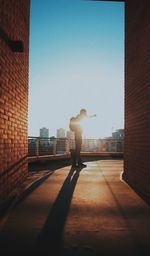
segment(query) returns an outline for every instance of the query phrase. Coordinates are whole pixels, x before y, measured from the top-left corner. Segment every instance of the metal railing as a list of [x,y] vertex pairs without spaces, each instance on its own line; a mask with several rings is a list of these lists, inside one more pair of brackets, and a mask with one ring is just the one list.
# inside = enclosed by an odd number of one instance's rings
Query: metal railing
[[[70,149],[74,147],[76,142],[72,139],[64,138],[58,138],[50,137],[52,138],[34,137],[28,137],[28,156],[30,157],[35,156],[56,155],[66,155],[70,153]],[[81,151],[84,153],[89,152],[87,153],[91,153],[118,152],[123,152],[124,141],[121,139],[105,138],[107,139],[83,139],[82,142],[82,147]]]

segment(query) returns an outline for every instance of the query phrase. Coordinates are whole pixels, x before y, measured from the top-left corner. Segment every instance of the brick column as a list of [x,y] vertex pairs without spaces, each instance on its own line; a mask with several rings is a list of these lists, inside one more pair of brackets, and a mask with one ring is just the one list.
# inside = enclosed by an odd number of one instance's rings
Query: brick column
[[0,58],[1,85],[0,86],[0,195],[1,205],[13,195],[15,191],[25,178],[28,172],[27,161],[28,147],[28,143],[27,139],[28,135],[27,128],[28,130],[28,85],[29,39],[29,18],[30,0],[0,0]]
[[126,2],[126,20],[125,27],[126,25],[125,58],[125,135],[124,158],[125,161],[123,178],[143,196],[150,201],[150,0],[144,0],[139,1],[135,0],[130,0]]

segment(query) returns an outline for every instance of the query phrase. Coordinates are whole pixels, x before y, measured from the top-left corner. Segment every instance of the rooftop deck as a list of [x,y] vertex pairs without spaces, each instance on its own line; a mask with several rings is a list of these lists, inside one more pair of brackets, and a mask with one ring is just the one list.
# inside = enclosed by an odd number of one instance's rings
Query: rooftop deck
[[150,207],[125,183],[121,179],[121,174],[123,170],[123,160],[104,160],[87,161],[87,167],[82,169],[73,169],[69,166],[64,166],[57,169],[53,168],[48,178],[34,190],[23,200],[15,206],[6,222],[1,235],[1,249],[4,253],[3,255],[68,255],[84,256],[93,255],[146,255],[146,252],[149,248],[150,226]]

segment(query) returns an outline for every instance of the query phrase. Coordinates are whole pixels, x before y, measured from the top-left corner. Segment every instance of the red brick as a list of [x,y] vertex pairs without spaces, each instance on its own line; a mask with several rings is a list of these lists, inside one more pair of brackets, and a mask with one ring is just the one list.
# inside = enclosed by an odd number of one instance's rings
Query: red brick
[[150,149],[149,151],[150,143],[150,88],[149,84],[150,76],[150,52],[149,48],[150,44],[150,35],[149,31],[150,25],[150,17],[149,13],[150,7],[150,1],[148,0],[139,1],[133,0],[128,0],[126,3],[126,20],[125,25],[126,29],[125,34],[125,133],[124,156],[124,171],[123,178],[143,196],[150,201],[150,174],[149,170],[150,162]]
[[[1,86],[0,109],[1,120],[0,125],[1,132],[0,147],[1,160],[0,165],[0,172],[3,182],[0,187],[1,201],[6,200],[16,188],[24,179],[28,173],[27,162],[27,151],[28,147],[27,142],[27,126],[28,128],[27,119],[23,118],[28,114],[28,73],[29,51],[29,22],[30,0],[12,0],[10,1],[1,1],[0,7],[1,27],[11,40],[19,40],[23,41],[24,47],[24,53],[14,53],[10,48],[3,38],[0,42],[1,56],[0,54],[1,72]],[[20,11],[22,8],[23,12]]]

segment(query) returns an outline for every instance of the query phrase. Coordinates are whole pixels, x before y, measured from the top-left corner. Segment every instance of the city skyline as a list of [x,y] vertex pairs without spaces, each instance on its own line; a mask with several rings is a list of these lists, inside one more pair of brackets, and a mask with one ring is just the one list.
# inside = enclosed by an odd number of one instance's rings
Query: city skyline
[[30,52],[29,92],[29,136],[38,136],[38,129],[43,126],[48,127],[53,135],[60,126],[69,131],[69,121],[72,116],[76,116],[80,111],[81,108],[86,108],[89,115],[97,114],[96,119],[88,120],[84,126],[85,136],[92,138],[105,137],[110,135],[113,129],[124,128],[124,3],[108,2],[76,1],[61,0],[55,1],[46,1],[44,6],[42,1],[38,1],[32,0],[31,5]]
[[[54,137],[59,139],[60,138],[64,138],[71,137],[72,137],[72,139],[73,139],[72,134],[74,134],[75,133],[68,129],[69,130],[67,130],[61,127],[57,129],[56,130],[55,134],[51,134],[51,133],[49,134],[50,129],[47,127],[42,126],[44,127],[40,128],[39,129],[39,137],[45,137],[49,138]],[[110,136],[100,137],[100,136],[96,138],[89,138],[83,134],[83,139],[104,139],[112,136],[113,138],[113,134],[114,134],[121,130],[124,131],[124,129],[120,128],[116,128],[118,129],[112,130],[112,133],[108,135]],[[60,134],[62,134],[62,129],[63,131],[63,135],[61,136]],[[60,133],[59,132],[60,130]]]

